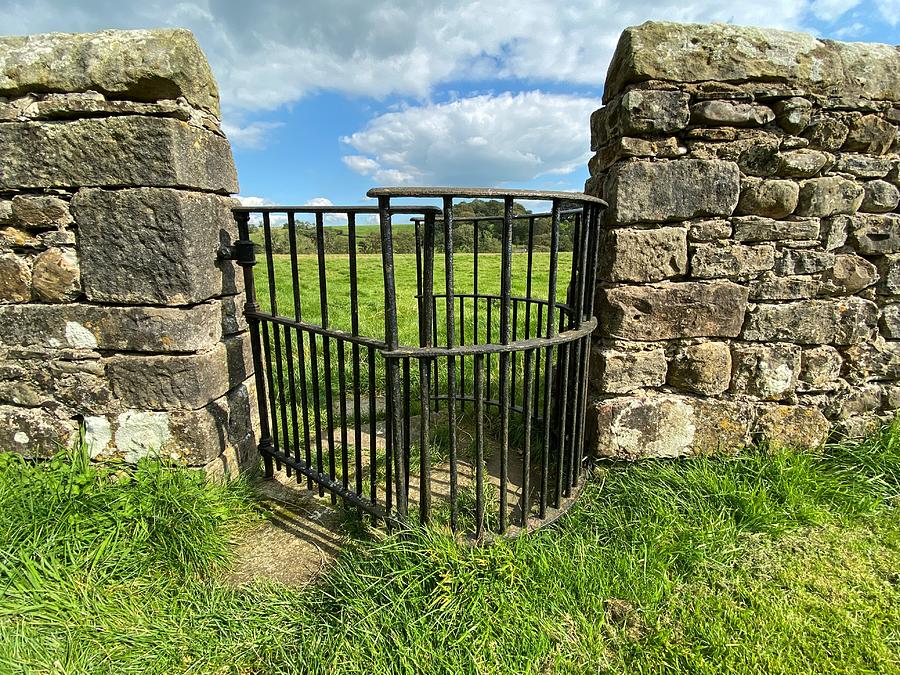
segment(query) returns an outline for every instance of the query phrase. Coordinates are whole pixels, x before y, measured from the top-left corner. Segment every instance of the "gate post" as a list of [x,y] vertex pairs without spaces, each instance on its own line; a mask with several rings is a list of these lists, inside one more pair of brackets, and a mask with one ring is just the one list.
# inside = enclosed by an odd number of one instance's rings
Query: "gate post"
[[236,236],[231,210],[238,184],[230,148],[219,124],[218,91],[207,62],[193,36],[183,29],[0,37],[0,448],[43,458],[84,439],[92,457],[136,460],[154,454],[222,476],[255,459],[252,416],[253,384],[247,328],[240,314],[242,284],[233,264],[218,257]]

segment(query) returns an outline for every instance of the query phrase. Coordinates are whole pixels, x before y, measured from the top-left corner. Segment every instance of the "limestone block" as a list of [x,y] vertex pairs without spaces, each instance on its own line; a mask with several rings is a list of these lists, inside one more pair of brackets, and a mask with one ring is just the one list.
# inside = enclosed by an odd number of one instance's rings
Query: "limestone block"
[[740,190],[740,175],[736,163],[723,161],[685,159],[659,162],[637,161],[620,164],[611,169],[605,196],[610,205],[607,217],[619,224],[637,222],[662,222],[708,216],[730,216],[737,204]]
[[779,126],[789,133],[794,134],[798,134],[803,131],[810,122],[812,105],[809,100],[799,97],[792,97],[787,99],[783,99],[776,102],[773,107]]
[[877,290],[880,294],[889,295],[900,295],[900,255],[896,254],[877,256],[874,260],[880,278]]
[[17,195],[10,202],[11,213],[10,221],[21,227],[28,229],[35,229],[51,227],[64,228],[73,222],[68,203],[60,198],[48,195]]
[[822,275],[823,291],[834,294],[854,294],[875,284],[878,279],[878,271],[874,264],[858,256],[851,254],[839,254],[834,256],[833,264],[824,270]]
[[803,216],[830,216],[838,214],[851,214],[857,211],[863,200],[864,192],[863,187],[852,181],[836,176],[831,177],[815,178],[804,181],[800,188],[797,214]]
[[81,293],[80,272],[76,252],[70,249],[51,248],[37,255],[33,262],[32,288],[37,299],[47,302],[66,302],[76,299]]
[[900,100],[900,57],[892,46],[886,45],[821,41],[807,34],[722,24],[683,24],[650,21],[627,29],[622,33],[608,70],[604,99],[609,100],[631,83],[653,80],[677,82],[789,83],[792,88],[808,87],[821,92],[839,96],[855,96],[876,100]]
[[854,345],[844,350],[844,360],[848,373],[847,377],[856,381],[885,380],[895,380],[900,379],[900,342],[886,341],[880,337],[870,342]]
[[669,227],[662,227],[655,229],[640,230],[634,229],[616,229],[606,232],[603,240],[601,262],[599,274],[601,279],[613,281],[631,281],[640,282],[657,281],[668,278],[687,274],[687,232],[685,228]]
[[841,153],[837,157],[834,167],[835,171],[851,174],[859,178],[883,178],[890,172],[891,166],[891,159],[884,157],[865,155],[854,153]]
[[853,225],[853,216],[840,215],[829,218],[821,219],[821,234],[822,244],[825,249],[830,251],[844,246],[847,240],[849,230],[851,230]]
[[891,339],[900,339],[900,305],[896,304],[890,304],[882,307],[882,310],[880,322],[881,332],[884,337]]
[[797,149],[779,153],[779,163],[777,174],[784,177],[795,178],[811,178],[820,173],[830,163],[830,156],[822,151],[804,149]]
[[818,391],[833,388],[835,382],[840,376],[842,361],[840,354],[835,348],[824,345],[816,347],[804,349],[801,356],[800,385],[806,390],[813,390]]
[[710,100],[691,105],[691,123],[701,125],[718,125],[736,127],[745,127],[762,126],[775,119],[775,114],[769,107],[762,105],[720,100]]
[[813,299],[775,304],[758,304],[748,309],[746,325],[741,335],[744,339],[754,341],[781,341],[802,344],[818,344],[851,345],[871,339],[874,334],[878,316],[878,309],[874,303],[857,297],[849,297],[838,300]]
[[89,352],[43,352],[35,351],[10,354],[7,361],[0,360],[0,403],[32,407],[42,406],[62,419],[94,414],[107,409],[113,404],[109,386],[104,376],[104,369],[98,354]]
[[849,234],[849,239],[859,253],[866,255],[873,255],[900,252],[900,215],[894,214],[877,215],[873,214],[859,214],[852,219],[851,224],[852,229]]
[[96,186],[139,186],[184,187],[227,193],[238,193],[237,178],[229,144],[223,137],[174,119],[139,116],[121,116],[50,123],[32,122],[11,122],[0,125],[0,154],[4,159],[4,171],[0,176],[0,189]]
[[688,237],[691,242],[705,242],[728,238],[732,236],[732,225],[726,220],[704,220],[697,222],[691,223],[688,232]]
[[702,244],[695,247],[691,257],[691,275],[696,278],[746,278],[772,269],[775,261],[775,248],[772,244],[747,245],[728,243],[722,244]]
[[765,400],[776,401],[789,398],[796,388],[801,366],[801,349],[798,345],[784,344],[771,345],[735,345],[732,349],[733,370],[730,389],[734,394],[745,394]]
[[29,92],[84,92],[92,90],[120,98],[142,101],[183,98],[193,105],[219,115],[218,91],[210,68],[196,40],[189,31],[180,29],[159,29],[155,30],[109,30],[92,33],[54,33],[0,38],[0,96],[20,95]]
[[0,198],[0,224],[8,224],[12,222],[12,201]]
[[752,408],[746,403],[715,399],[690,398],[687,403],[693,408],[694,414],[695,434],[691,450],[696,454],[705,454],[725,452],[733,453],[751,444],[751,427],[753,419]]
[[26,302],[31,299],[31,286],[32,272],[30,263],[22,257],[13,253],[0,253],[0,303],[15,303]]
[[146,410],[198,409],[245,381],[253,372],[249,340],[245,334],[228,338],[209,351],[190,355],[159,355],[151,356],[117,355],[104,359],[107,372],[114,394],[124,405]]
[[706,342],[700,344],[684,346],[677,350],[669,364],[667,380],[669,384],[680,389],[710,396],[718,395],[728,389],[730,383],[732,367],[731,353],[727,344],[719,342]]
[[119,413],[89,416],[85,420],[85,440],[93,459],[120,459],[133,463],[145,457],[154,456],[190,466],[204,466],[225,453],[247,457],[250,449],[256,449],[252,425],[254,401],[247,385],[242,384],[198,410],[164,411],[127,410]]
[[105,307],[80,303],[60,305],[33,304],[0,306],[0,348],[81,349],[112,351],[171,353],[207,351],[219,342],[223,328],[223,309],[220,301],[212,301],[188,308],[140,307],[114,306]]
[[768,273],[750,282],[750,299],[755,301],[776,300],[786,300],[805,299],[815,297],[822,292],[823,285],[820,280],[811,276],[796,276],[784,277],[778,276],[773,273]]
[[748,290],[736,284],[724,282],[698,282],[666,283],[637,287],[599,288],[596,313],[600,321],[599,335],[618,338],[653,341],[687,337],[733,337],[739,334],[744,319]]
[[750,442],[750,418],[748,406],[733,402],[677,396],[657,395],[641,397],[620,397],[599,401],[589,407],[589,426],[592,432],[590,448],[599,456],[630,460],[645,458],[670,458],[705,452],[734,451]]
[[884,213],[896,210],[900,199],[900,189],[888,182],[883,180],[874,180],[865,183],[863,187],[865,192],[863,200],[860,208],[861,212],[876,213]]
[[238,270],[230,261],[217,261],[218,247],[236,240],[236,229],[231,213],[235,200],[215,195],[162,188],[138,188],[112,191],[93,189],[81,189],[72,202],[80,234],[79,252],[81,257],[82,280],[87,297],[92,301],[129,303],[180,304],[200,302],[217,295],[236,293]]
[[631,136],[667,134],[678,131],[687,126],[690,114],[688,106],[690,97],[687,93],[675,91],[632,90],[612,101],[608,106],[597,111],[591,116],[592,149],[597,150],[617,136]]
[[849,132],[842,149],[881,155],[886,154],[893,144],[897,133],[897,128],[885,120],[875,115],[870,114],[852,120],[849,125]]
[[60,419],[51,412],[41,408],[24,408],[0,404],[0,447],[8,451],[16,452],[27,457],[38,458],[48,458],[59,452],[60,447],[65,448],[75,443],[79,438],[78,424],[72,420]]
[[731,219],[734,230],[733,236],[735,240],[745,242],[758,242],[818,239],[820,234],[820,219],[810,218],[787,220],[776,220],[769,218],[754,216],[742,216]]
[[626,351],[598,348],[593,350],[591,369],[591,383],[601,393],[627,393],[642,388],[662,386],[665,382],[667,365],[664,351],[660,348],[644,351],[630,350]]
[[869,384],[843,385],[841,389],[829,398],[825,413],[830,420],[845,420],[877,410],[882,406],[883,391],[881,385],[874,383]]
[[595,407],[596,452],[599,456],[633,460],[643,458],[677,457],[690,454],[696,433],[693,409],[678,397],[620,397],[600,402]]
[[671,137],[661,140],[650,140],[646,139],[620,136],[613,139],[597,151],[587,164],[591,175],[598,175],[620,160],[632,157],[651,157],[670,158],[677,157],[687,154],[688,150],[679,144],[677,138]]
[[812,449],[820,447],[827,440],[830,430],[830,424],[820,410],[812,407],[789,405],[764,406],[758,415],[754,428],[754,435],[759,440],[768,443],[770,447],[782,447],[796,449]]
[[796,209],[799,195],[799,185],[793,181],[785,180],[748,180],[742,190],[737,208],[735,212],[742,215],[756,215],[775,219],[787,217]]
[[834,265],[835,257],[833,253],[808,250],[785,249],[781,251],[775,261],[774,268],[775,273],[780,276],[785,276],[811,274],[823,271]]
[[803,137],[808,140],[811,148],[832,151],[840,150],[846,141],[849,130],[848,126],[838,119],[826,117],[818,117],[813,119],[811,123],[803,133]]

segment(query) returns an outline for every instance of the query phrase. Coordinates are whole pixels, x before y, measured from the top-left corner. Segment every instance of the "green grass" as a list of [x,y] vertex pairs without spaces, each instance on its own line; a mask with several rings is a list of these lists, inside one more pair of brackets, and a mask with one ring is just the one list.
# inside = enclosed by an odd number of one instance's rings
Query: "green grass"
[[832,445],[815,454],[754,450],[737,457],[602,465],[566,518],[534,535],[472,549],[438,532],[415,531],[406,537],[377,537],[356,542],[315,586],[303,590],[262,583],[233,589],[219,581],[229,532],[256,516],[244,486],[211,486],[181,472],[145,463],[130,477],[86,468],[83,458],[37,467],[6,457],[0,472],[0,673],[550,673],[899,673],[900,662],[900,427],[896,426],[864,443]]

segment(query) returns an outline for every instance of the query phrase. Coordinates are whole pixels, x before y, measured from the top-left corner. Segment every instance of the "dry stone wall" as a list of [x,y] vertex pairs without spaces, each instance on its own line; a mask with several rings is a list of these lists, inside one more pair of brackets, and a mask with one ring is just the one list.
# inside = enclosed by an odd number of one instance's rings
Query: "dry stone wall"
[[177,30],[42,35],[0,38],[0,448],[43,457],[84,438],[93,457],[136,460],[153,452],[221,475],[256,462],[251,411],[255,410],[250,349],[242,314],[241,278],[232,263],[218,259],[218,252],[236,237],[229,195],[239,190],[232,155],[219,123],[218,91],[206,59],[190,32]]
[[900,51],[893,46],[822,41],[803,34],[720,25],[688,25],[650,22],[623,32],[607,76],[603,107],[591,117],[592,157],[586,192],[608,200],[596,309],[600,324],[592,358],[594,401],[590,412],[595,452],[613,457],[676,456],[738,447],[761,440],[792,446],[818,445],[833,428],[855,435],[892,416],[900,403]]

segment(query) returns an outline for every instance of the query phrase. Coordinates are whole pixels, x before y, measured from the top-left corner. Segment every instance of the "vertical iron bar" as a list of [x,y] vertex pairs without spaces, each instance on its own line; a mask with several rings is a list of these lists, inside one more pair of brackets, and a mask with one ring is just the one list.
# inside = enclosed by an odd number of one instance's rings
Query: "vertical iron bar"
[[[493,298],[489,295],[486,296],[486,344],[491,344],[492,338],[492,308]],[[486,395],[488,401],[492,400],[491,395],[491,355],[489,352],[485,356],[486,374],[485,372],[486,384]]]
[[409,495],[411,441],[411,418],[410,359],[405,357],[402,361],[402,393],[403,399],[402,446],[404,469],[404,484],[405,490],[404,494]]
[[[455,532],[458,524],[457,501],[457,434],[456,403],[456,357],[452,353],[447,358],[447,378],[450,468],[450,529]],[[452,350],[455,345],[454,286],[454,254],[452,197],[447,196],[443,197],[443,208],[445,248],[445,273],[447,346]]]
[[257,301],[253,268],[256,264],[254,245],[249,236],[249,226],[250,214],[243,212],[234,214],[238,230],[238,239],[235,243],[235,247],[240,252],[236,262],[242,269],[245,291],[244,311],[250,333],[260,430],[258,449],[263,458],[266,479],[274,477],[273,459],[271,455],[272,441],[268,419],[266,383],[263,370],[263,363],[261,346],[259,320],[256,314],[260,309]]
[[[420,379],[420,398],[422,410],[420,416],[420,494],[419,503],[420,521],[424,524],[430,521],[432,496],[431,491],[431,434],[430,427],[431,407],[430,395],[431,363],[425,359],[419,359]],[[433,301],[433,273],[435,213],[428,213],[425,218],[424,224],[422,298],[422,313],[420,317],[420,345],[427,347],[433,346],[431,337],[432,333],[428,320],[430,319]]]
[[[305,466],[312,467],[311,455],[307,377],[303,331],[298,328],[297,333],[297,349],[300,378],[301,410],[304,440],[304,452]],[[288,212],[288,223],[289,247],[291,262],[292,292],[294,303],[294,312],[295,320],[299,322],[302,320],[302,306],[299,282],[299,274],[297,254],[295,213]],[[307,480],[307,489],[313,489],[313,480],[308,475]],[[295,418],[297,413],[295,406]]]
[[[321,404],[318,361],[318,351],[317,338],[316,334],[310,331],[308,334],[310,352],[313,410],[315,431],[316,463],[316,469],[319,474],[324,474],[323,444],[322,433]],[[319,496],[324,496],[324,487],[320,482],[319,487]]]
[[344,340],[337,338],[338,358],[339,404],[341,443],[341,458],[342,484],[345,489],[349,489],[349,466],[348,443],[346,392],[345,353]]
[[476,452],[475,463],[476,485],[476,538],[480,539],[483,535],[484,525],[484,479],[483,475],[484,469],[484,393],[483,370],[483,354],[475,354],[474,359],[474,390],[476,425],[475,434]]
[[[502,534],[507,528],[508,484],[508,458],[509,448],[510,364],[509,351],[500,351],[499,363],[500,367],[499,382],[500,420],[501,432],[500,461],[500,509],[498,530]],[[510,340],[510,313],[511,285],[513,200],[510,196],[504,199],[504,214],[502,229],[500,324],[499,328],[501,345],[508,345]]]
[[[272,408],[272,425],[274,448],[288,455],[289,450],[283,442],[287,427],[286,410],[284,402],[284,384],[280,330],[279,325],[273,325],[272,329],[274,340],[275,362],[275,376],[277,383],[277,392],[273,384],[270,390],[270,401]],[[265,212],[263,216],[263,221],[269,297],[270,304],[269,308],[270,314],[274,316],[278,315],[272,249],[272,239],[269,213]],[[264,332],[266,336],[266,342],[268,345],[268,328],[264,324]],[[276,460],[276,466],[280,469],[280,461]],[[269,369],[271,372],[271,359],[269,359]],[[279,428],[279,412],[281,424]]]
[[[589,244],[588,270],[586,275],[585,286],[586,302],[583,308],[582,320],[586,319],[593,314],[598,260],[600,243],[597,229],[600,210],[598,206],[592,205],[587,208],[584,222]],[[588,375],[590,371],[591,337],[586,335],[584,339],[584,364],[582,368],[582,403],[578,413],[583,417],[586,412],[588,389]],[[580,451],[583,452],[586,423],[583,421],[581,426],[579,444]],[[577,487],[580,476],[580,470],[574,474],[573,487]]]
[[369,404],[368,408],[369,426],[369,463],[370,485],[370,500],[374,506],[377,502],[377,443],[376,384],[375,350],[371,345],[368,349],[368,366]]
[[478,220],[473,221],[474,233],[474,247],[473,270],[473,294],[474,298],[473,305],[473,344],[480,344],[479,327],[479,314],[478,310],[479,302],[479,240],[479,231]]
[[[576,362],[573,367],[573,389],[574,397],[572,405],[572,438],[568,473],[564,493],[566,497],[571,496],[571,487],[578,483],[576,477],[579,471],[581,450],[580,442],[584,413],[583,389],[581,385],[582,379],[586,376],[583,372],[584,358],[584,339],[579,339],[575,345]],[[573,286],[574,299],[573,308],[573,326],[580,326],[583,320],[586,266],[588,255],[587,221],[582,218],[582,214],[575,214],[576,250],[578,254],[577,258],[573,258],[573,268],[577,263],[576,282]],[[587,214],[586,206],[583,211]]]
[[[355,342],[351,346],[353,393],[355,481],[355,489],[358,496],[362,496],[363,490],[361,407],[360,376],[360,354],[359,345]],[[350,287],[351,331],[354,336],[359,336],[358,278],[357,263],[357,247],[355,213],[348,212],[348,242]],[[374,414],[374,410],[370,410],[370,415]]]
[[[336,478],[333,401],[330,341],[329,336],[323,335],[322,340],[323,366],[325,381],[325,409],[327,429],[328,463],[329,477],[333,482]],[[327,276],[325,256],[324,227],[324,218],[322,213],[316,213],[316,238],[319,284],[321,323],[323,328],[329,328],[327,287]],[[336,496],[332,491],[331,496],[332,504],[336,503]]]
[[[540,508],[539,515],[541,519],[546,517],[550,447],[551,437],[551,424],[548,418],[550,411],[548,404],[552,393],[553,367],[553,345],[546,347],[544,371],[544,441],[542,451]],[[551,235],[548,289],[547,320],[546,338],[553,337],[556,332],[556,298],[558,251],[560,220],[560,208],[558,200],[554,199],[552,203],[551,214]]]
[[[389,350],[397,350],[399,343],[397,316],[396,291],[394,273],[393,246],[391,227],[390,201],[388,197],[379,197],[379,208],[384,280],[385,308],[385,341]],[[389,426],[395,476],[397,514],[401,519],[407,516],[407,502],[405,490],[406,481],[401,454],[401,411],[400,396],[399,365],[396,358],[389,358],[387,362],[387,390],[391,422]]]
[[[462,346],[466,344],[465,337],[466,332],[465,327],[464,296],[459,296],[459,318],[460,330],[458,336],[459,345]],[[460,377],[459,388],[462,398],[462,405],[464,411],[465,409],[465,402],[464,398],[466,394],[465,377],[465,357],[461,356],[459,360],[460,364]]]

